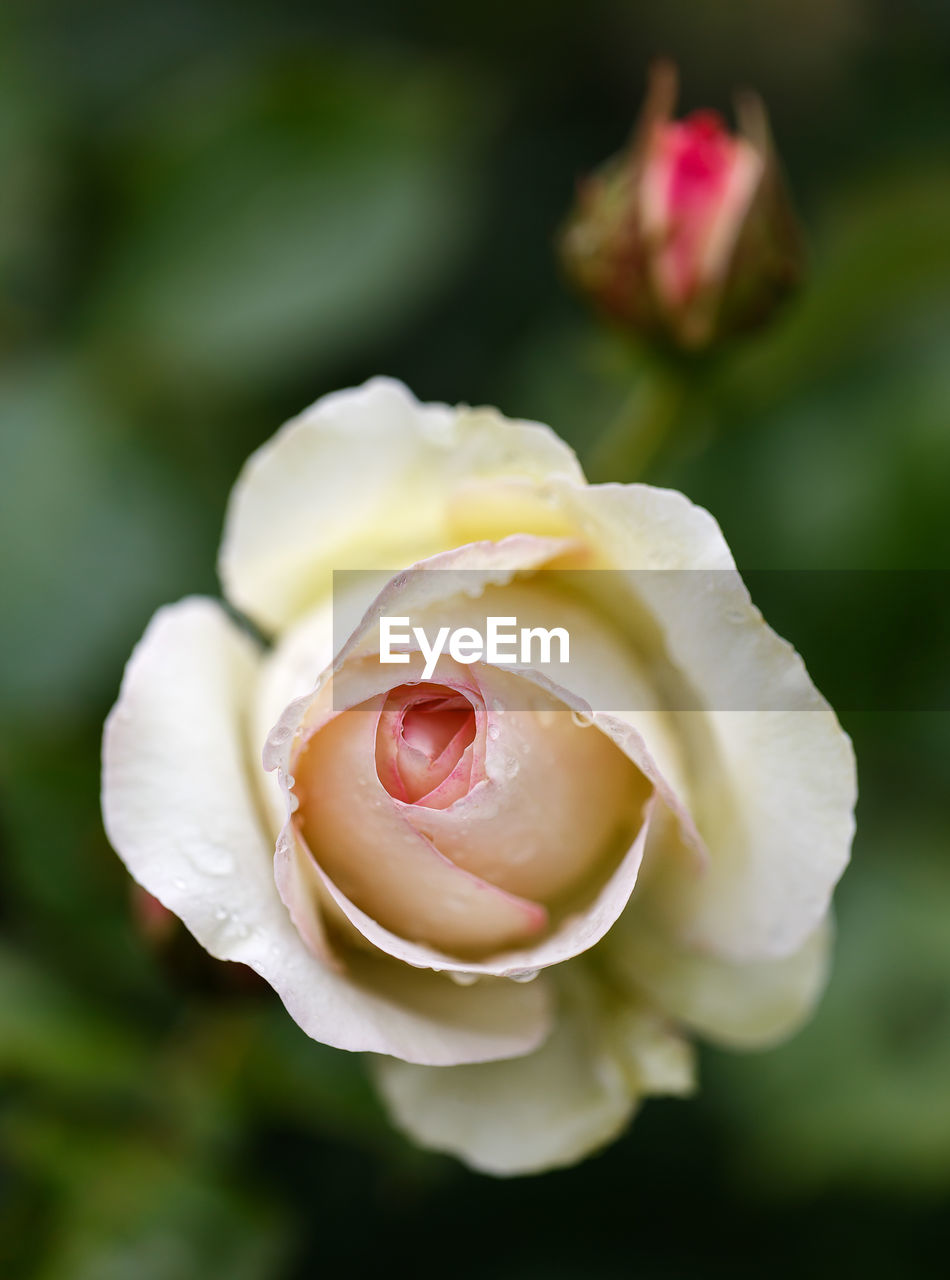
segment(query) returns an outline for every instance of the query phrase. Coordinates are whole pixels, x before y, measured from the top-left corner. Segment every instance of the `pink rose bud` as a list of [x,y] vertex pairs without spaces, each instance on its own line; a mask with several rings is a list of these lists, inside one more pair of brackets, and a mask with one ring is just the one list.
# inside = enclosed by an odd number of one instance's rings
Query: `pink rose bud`
[[798,280],[802,256],[800,235],[783,186],[761,101],[749,94],[738,101],[741,134],[731,134],[717,113],[703,109],[680,121],[671,118],[676,92],[676,70],[664,62],[653,71],[647,104],[629,147],[581,184],[576,206],[560,246],[569,277],[605,315],[637,331],[695,350],[717,338],[761,324]]

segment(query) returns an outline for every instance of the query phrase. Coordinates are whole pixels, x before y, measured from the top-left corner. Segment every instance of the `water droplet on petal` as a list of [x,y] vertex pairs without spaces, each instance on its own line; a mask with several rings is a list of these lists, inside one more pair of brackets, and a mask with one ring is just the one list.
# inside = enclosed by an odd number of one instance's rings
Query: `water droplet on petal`
[[491,724],[487,731],[489,739],[496,742],[499,738],[501,733],[500,727],[496,724]]
[[528,969],[514,973],[508,974],[512,981],[519,983],[526,983],[534,981],[540,973],[540,969]]
[[480,974],[465,971],[449,970],[448,975],[457,985],[465,987],[470,986],[477,982],[480,978]]

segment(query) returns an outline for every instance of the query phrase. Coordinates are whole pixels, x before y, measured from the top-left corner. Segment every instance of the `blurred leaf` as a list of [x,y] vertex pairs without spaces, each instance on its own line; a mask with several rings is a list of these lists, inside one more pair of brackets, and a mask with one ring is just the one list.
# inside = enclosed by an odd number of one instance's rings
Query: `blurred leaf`
[[[950,337],[950,306],[938,311],[928,306],[918,313],[909,308],[885,348],[859,352],[821,380],[787,387],[771,403],[761,403],[750,417],[736,385],[736,409],[712,398],[707,408],[719,418],[722,434],[702,456],[681,460],[659,476],[660,481],[679,487],[716,514],[741,567],[940,569],[946,565],[950,543],[946,518],[946,495],[950,482],[950,376],[945,354]],[[738,421],[747,430],[732,432],[727,429]]]
[[255,1202],[233,1190],[215,1168],[164,1151],[158,1143],[132,1137],[101,1137],[58,1128],[54,1122],[37,1120],[20,1128],[20,1147],[31,1147],[34,1157],[43,1149],[42,1162],[47,1171],[58,1168],[66,1191],[35,1280],[205,1280],[209,1276],[226,1276],[230,1280],[273,1280],[286,1253],[286,1229],[279,1215],[258,1197]]
[[945,231],[950,219],[950,168],[944,163],[930,163],[914,169],[907,166],[861,178],[831,200],[815,232],[816,247],[803,293],[784,322],[763,338],[737,348],[734,361],[724,368],[722,392],[726,403],[726,426],[734,419],[748,421],[768,405],[819,380],[839,373],[843,363],[864,359],[869,349],[885,355],[889,345],[899,341],[918,316],[950,298],[950,239]]
[[45,360],[0,375],[0,475],[4,484],[0,509],[0,582],[4,601],[0,616],[0,714],[28,718],[35,729],[51,714],[60,723],[98,698],[100,682],[117,687],[119,667],[158,600],[182,593],[185,585],[213,585],[213,536],[207,538],[207,564],[198,580],[189,577],[194,542],[201,542],[202,518],[187,494],[187,480],[178,480],[163,461],[146,453],[140,442],[124,437],[119,409],[90,378],[63,364]]
[[11,35],[15,27],[10,13],[0,13],[0,171],[3,175],[3,197],[0,201],[0,343],[30,330],[50,291],[55,291],[65,265],[58,233],[63,229],[57,216],[65,188],[65,175],[57,154],[57,112],[60,107],[59,86],[41,77]]
[[830,988],[813,1023],[788,1045],[763,1056],[715,1058],[710,1065],[737,1139],[737,1155],[779,1184],[812,1187],[837,1182],[912,1190],[923,1188],[950,1190],[950,931],[947,927],[950,874],[942,842],[932,851],[903,826],[883,845],[880,829],[872,838],[878,845],[876,858],[863,846],[841,892],[836,962]]
[[509,375],[504,401],[508,414],[547,423],[582,456],[623,409],[644,370],[644,359],[620,336],[593,328],[581,314],[557,316],[528,330],[522,341],[508,353]]
[[172,378],[202,376],[240,385],[248,379],[272,380],[291,367],[312,372],[393,326],[401,328],[422,299],[438,288],[472,229],[475,205],[474,122],[467,85],[414,68],[350,63],[326,53],[321,59],[253,67],[225,66],[156,103],[147,118],[126,120],[117,165],[128,181],[122,224],[103,269],[99,295],[91,310],[101,340],[118,344],[127,356]]
[[25,1078],[59,1088],[81,1088],[105,1095],[132,1086],[137,1092],[147,1078],[148,1055],[145,1043],[91,1007],[86,1000],[6,946],[0,949],[0,1078]]
[[353,1141],[358,1139],[373,1147],[398,1146],[369,1081],[364,1056],[336,1050],[308,1038],[276,1001],[258,1012],[242,1069],[242,1087],[247,1096],[249,1109],[257,1116],[267,1116],[306,1131],[339,1136]]

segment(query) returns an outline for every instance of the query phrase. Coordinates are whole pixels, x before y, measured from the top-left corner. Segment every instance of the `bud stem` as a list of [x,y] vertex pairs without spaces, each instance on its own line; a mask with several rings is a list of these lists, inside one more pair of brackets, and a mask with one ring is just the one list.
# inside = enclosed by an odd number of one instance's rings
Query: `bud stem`
[[588,459],[587,472],[593,482],[642,480],[658,458],[668,441],[676,434],[689,398],[688,380],[682,371],[655,364],[644,371],[619,412],[594,443]]

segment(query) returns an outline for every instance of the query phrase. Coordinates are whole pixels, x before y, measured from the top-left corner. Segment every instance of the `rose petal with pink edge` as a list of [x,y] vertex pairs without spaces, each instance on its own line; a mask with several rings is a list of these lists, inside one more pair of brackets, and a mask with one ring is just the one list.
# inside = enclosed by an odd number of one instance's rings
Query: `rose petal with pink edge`
[[446,810],[432,810],[420,805],[404,805],[404,818],[458,865],[507,890],[553,907],[583,895],[589,898],[594,882],[603,883],[638,829],[643,806],[653,787],[611,738],[582,726],[569,704],[522,677],[480,663],[471,667],[487,705],[486,780]]
[[528,1052],[543,1040],[550,1027],[550,1004],[543,985],[486,984],[463,990],[442,977],[399,968],[378,986],[339,975],[315,958],[293,924],[275,886],[272,843],[262,828],[251,773],[257,765],[244,736],[248,692],[257,676],[258,648],[211,599],[187,599],[156,614],[128,663],[118,701],[107,722],[103,744],[103,814],[109,838],[138,883],[178,916],[211,955],[248,964],[273,986],[297,1023],[311,1037],[343,1049],[379,1052],[434,1065],[493,1059]]
[[300,803],[296,818],[303,838],[319,866],[340,890],[372,917],[401,936],[462,954],[496,951],[531,939],[547,928],[548,914],[542,905],[508,893],[455,865],[409,825],[375,773],[375,744],[382,696],[335,716],[313,735],[293,762],[294,792]]
[[474,977],[490,976],[530,980],[542,971],[579,956],[602,940],[623,911],[633,892],[646,845],[654,803],[651,797],[644,805],[642,823],[635,838],[618,866],[595,896],[576,911],[568,915],[541,941],[498,953],[481,960],[460,958],[457,952],[444,951],[422,943],[413,942],[385,928],[354,904],[318,866],[317,871],[326,892],[351,925],[371,944],[387,954],[415,968],[425,968]]

